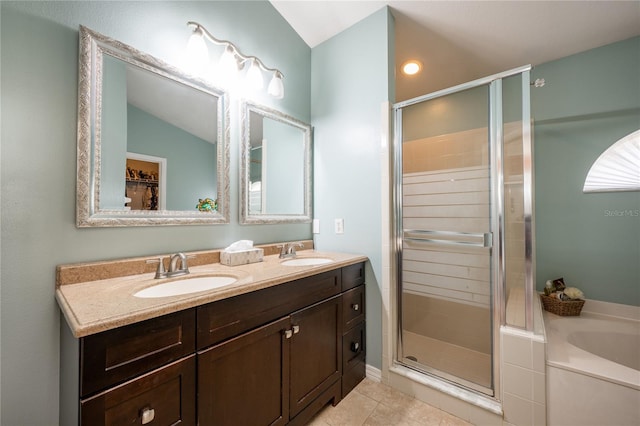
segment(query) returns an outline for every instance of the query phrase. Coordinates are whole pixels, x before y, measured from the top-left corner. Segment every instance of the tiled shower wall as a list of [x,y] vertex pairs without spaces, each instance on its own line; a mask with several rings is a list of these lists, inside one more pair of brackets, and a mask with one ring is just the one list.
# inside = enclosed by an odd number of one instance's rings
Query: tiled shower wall
[[520,426],[546,426],[546,400],[545,351],[545,342],[544,335],[529,333],[512,327],[501,327],[501,358],[502,400],[504,415],[504,421],[508,424]]

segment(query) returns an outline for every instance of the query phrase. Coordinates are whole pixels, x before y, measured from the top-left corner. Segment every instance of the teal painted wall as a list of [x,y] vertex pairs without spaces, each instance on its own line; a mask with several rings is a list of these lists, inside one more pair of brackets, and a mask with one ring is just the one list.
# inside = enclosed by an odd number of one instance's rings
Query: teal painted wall
[[127,110],[126,105],[127,101],[126,82],[126,69],[123,63],[105,54],[103,65],[102,127],[101,137],[103,141],[110,141],[106,144],[102,144],[101,157],[101,178],[100,207],[106,209],[122,209],[124,205],[123,199],[125,180],[123,171],[126,167],[127,133]]
[[220,38],[232,40],[246,53],[253,54],[284,71],[286,96],[281,100],[271,100],[265,95],[254,100],[304,121],[310,122],[310,82],[311,50],[267,1],[228,1],[202,2],[165,1],[116,2],[13,2],[1,1],[1,25],[1,160],[0,164],[1,200],[1,291],[0,295],[1,425],[55,425],[58,420],[59,403],[60,325],[64,324],[54,298],[56,265],[60,264],[223,247],[236,240],[247,238],[262,242],[311,238],[311,225],[270,225],[242,226],[238,225],[239,100],[232,97],[231,150],[231,225],[101,229],[77,229],[75,223],[76,139],[78,44],[78,26],[82,24],[176,65],[184,53],[189,33],[187,20],[198,20]]
[[611,145],[624,136],[640,128],[640,36],[632,39],[595,49],[534,67],[532,79],[543,78],[547,81],[544,87],[532,90],[532,110],[534,118],[535,163],[536,277],[538,291],[542,289],[546,280],[561,277],[570,285],[585,291],[586,298],[636,306],[640,305],[640,192],[600,193],[583,194],[582,190],[585,178],[593,162]]
[[[321,250],[330,250],[363,254],[371,260],[366,274],[367,330],[367,363],[381,369],[382,344],[381,293],[382,254],[381,225],[381,153],[383,149],[381,138],[382,103],[393,99],[394,21],[388,9],[384,8],[312,50],[312,123],[314,127],[314,217],[320,220],[320,233],[314,236],[317,247]],[[344,234],[334,234],[334,218],[344,218]]]
[[266,189],[266,214],[304,214],[304,169],[305,159],[303,134],[300,129],[272,119],[263,119],[263,138],[267,143],[262,155],[263,165],[267,166],[266,188],[263,185],[263,191]]

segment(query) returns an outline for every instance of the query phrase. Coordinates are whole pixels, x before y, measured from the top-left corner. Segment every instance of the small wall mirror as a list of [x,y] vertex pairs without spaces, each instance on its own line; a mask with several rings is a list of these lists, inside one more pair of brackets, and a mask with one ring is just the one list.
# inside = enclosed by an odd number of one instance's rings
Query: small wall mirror
[[245,224],[270,223],[302,223],[311,222],[312,177],[311,151],[312,137],[312,129],[310,125],[275,110],[244,101],[242,105],[242,144],[241,167],[241,214],[240,223]]
[[132,47],[80,26],[79,104],[78,109],[77,227],[207,224],[229,223],[229,107],[226,93],[163,62]]

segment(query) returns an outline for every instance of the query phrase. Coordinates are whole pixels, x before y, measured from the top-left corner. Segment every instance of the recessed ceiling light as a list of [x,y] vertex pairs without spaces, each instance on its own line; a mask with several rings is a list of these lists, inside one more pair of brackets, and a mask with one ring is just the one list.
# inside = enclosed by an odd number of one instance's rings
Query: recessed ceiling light
[[420,72],[422,68],[422,63],[416,60],[409,60],[403,64],[401,68],[403,73],[407,75],[414,75]]

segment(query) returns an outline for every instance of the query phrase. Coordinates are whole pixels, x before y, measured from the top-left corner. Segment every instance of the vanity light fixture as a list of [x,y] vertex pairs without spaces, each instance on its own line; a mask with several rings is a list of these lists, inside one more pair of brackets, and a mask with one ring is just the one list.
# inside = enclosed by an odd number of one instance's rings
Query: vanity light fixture
[[401,68],[403,73],[407,75],[414,75],[420,72],[422,68],[422,65],[420,61],[414,60],[409,60],[403,64]]
[[197,22],[189,21],[187,25],[194,28],[193,32],[189,39],[187,46],[187,51],[193,63],[197,65],[206,64],[208,61],[208,51],[205,40],[207,40],[214,44],[224,46],[225,49],[220,59],[220,66],[227,77],[232,77],[245,67],[245,63],[249,63],[249,67],[246,73],[246,81],[251,88],[260,89],[264,87],[264,82],[262,72],[272,73],[272,77],[267,89],[268,94],[277,99],[282,99],[284,95],[283,75],[281,71],[277,69],[267,67],[258,57],[244,55],[232,42],[215,38],[207,29]]

